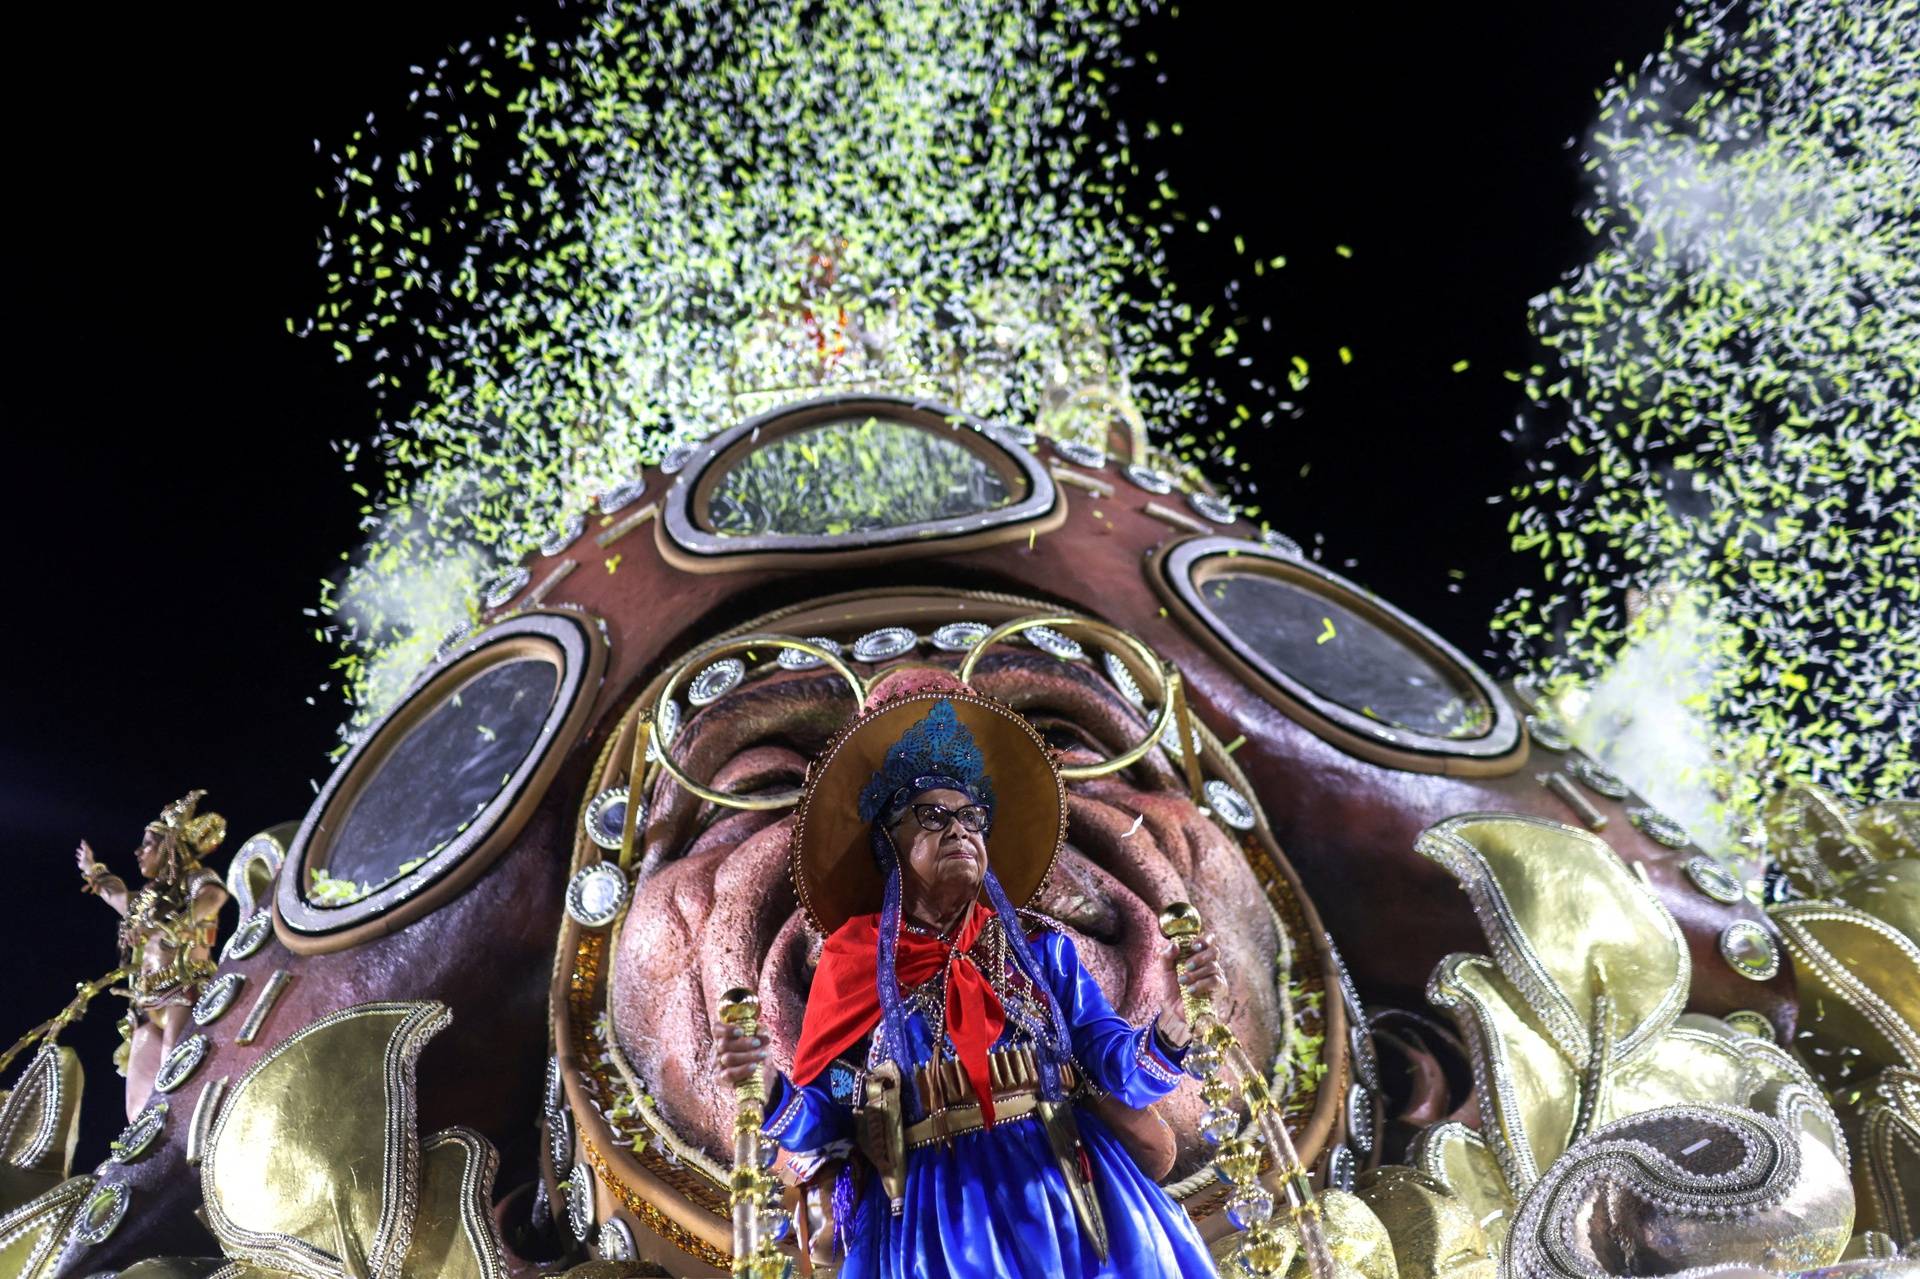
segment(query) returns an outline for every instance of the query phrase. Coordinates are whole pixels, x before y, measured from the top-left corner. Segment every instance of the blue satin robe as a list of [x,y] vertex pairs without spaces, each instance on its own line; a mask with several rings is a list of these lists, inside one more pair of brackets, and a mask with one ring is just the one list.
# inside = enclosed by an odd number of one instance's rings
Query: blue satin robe
[[[907,1153],[903,1212],[895,1217],[878,1178],[869,1169],[852,1223],[840,1223],[846,1254],[839,1273],[845,1279],[982,1279],[1005,1276],[1080,1279],[1214,1276],[1215,1267],[1189,1216],[1136,1163],[1114,1135],[1082,1106],[1074,1114],[1090,1163],[1110,1242],[1104,1263],[1083,1231],[1040,1119],[1030,1114]],[[1135,1028],[1116,1014],[1063,933],[1047,932],[1032,946],[1070,1029],[1074,1058],[1096,1085],[1131,1106],[1143,1107],[1173,1092],[1183,1075],[1153,1041],[1152,1027]],[[803,1088],[777,1076],[763,1129],[802,1163],[843,1155],[852,1147],[852,1107],[833,1095],[833,1068]],[[931,1057],[927,1025],[915,1011],[906,1019],[914,1066]],[[1010,1021],[995,1048],[1027,1042]]]

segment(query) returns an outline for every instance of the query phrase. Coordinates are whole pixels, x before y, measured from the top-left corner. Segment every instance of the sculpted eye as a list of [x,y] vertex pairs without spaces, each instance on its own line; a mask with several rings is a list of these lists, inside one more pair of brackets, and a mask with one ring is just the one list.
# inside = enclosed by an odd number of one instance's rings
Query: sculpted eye
[[[986,513],[1008,504],[1014,498],[1006,481],[982,455],[953,440],[891,417],[848,415],[801,428],[753,451],[720,472],[708,501],[714,531],[732,537],[766,534],[813,535],[886,528]],[[895,486],[873,483],[869,474],[877,458],[881,467],[893,466],[913,481]],[[825,471],[825,484],[797,487],[792,480],[803,472],[817,475]]]
[[950,540],[972,546],[1025,538],[1031,529],[1057,523],[1065,514],[1049,472],[1022,444],[985,423],[911,402],[879,397],[847,396],[771,411],[722,433],[700,449],[662,501],[663,552],[675,565],[701,572],[780,564],[814,567],[837,556],[916,558],[927,554],[930,541]]
[[1184,541],[1159,557],[1153,583],[1200,638],[1209,641],[1285,714],[1337,744],[1384,763],[1421,771],[1441,771],[1446,755],[1484,761],[1496,771],[1516,766],[1523,741],[1517,715],[1491,680],[1461,652],[1399,609],[1295,553],[1235,538],[1203,537]]
[[312,952],[344,948],[428,912],[463,890],[518,834],[587,718],[605,659],[605,640],[583,618],[531,613],[490,627],[447,656],[363,736],[325,785],[286,853],[290,872],[279,877],[276,903],[290,948]]

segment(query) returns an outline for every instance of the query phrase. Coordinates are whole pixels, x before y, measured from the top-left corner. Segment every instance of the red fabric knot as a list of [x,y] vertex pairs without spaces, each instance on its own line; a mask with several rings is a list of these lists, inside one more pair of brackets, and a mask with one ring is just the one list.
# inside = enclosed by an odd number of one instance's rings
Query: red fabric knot
[[[995,912],[975,902],[952,941],[902,929],[895,945],[896,975],[903,991],[922,984],[947,968],[945,1015],[947,1036],[978,1101],[987,1126],[996,1122],[987,1054],[1006,1026],[1004,1008],[988,977],[968,953]],[[879,914],[851,917],[825,941],[807,1003],[792,1072],[793,1083],[804,1086],[816,1078],[833,1059],[876,1027],[881,1015],[877,986]]]

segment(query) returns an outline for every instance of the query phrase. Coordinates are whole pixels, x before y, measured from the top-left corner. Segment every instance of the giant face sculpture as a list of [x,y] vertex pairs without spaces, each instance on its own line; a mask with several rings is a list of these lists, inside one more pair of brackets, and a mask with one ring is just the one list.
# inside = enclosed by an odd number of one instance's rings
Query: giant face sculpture
[[[1124,756],[1175,703],[1144,663],[1072,632],[1087,619],[1125,631],[1180,685],[1193,720],[1112,773],[1071,781],[1068,847],[1034,905],[1059,920],[1121,1014],[1139,1021],[1172,1004],[1154,916],[1175,899],[1196,904],[1221,942],[1233,992],[1232,1027],[1258,1057],[1279,1062],[1288,1127],[1315,1176],[1339,1185],[1380,1152],[1378,1079],[1366,1035],[1352,1033],[1360,998],[1417,1010],[1438,961],[1483,945],[1472,911],[1446,871],[1413,852],[1421,830],[1462,812],[1507,813],[1590,827],[1649,883],[1673,916],[1692,967],[1688,1007],[1790,1032],[1793,988],[1768,924],[1692,847],[1442,640],[1137,452],[1129,462],[901,399],[843,395],[751,418],[632,480],[490,586],[476,627],[458,636],[343,760],[299,825],[248,841],[229,883],[250,912],[221,948],[230,1011],[212,1009],[137,1155],[95,1174],[101,1194],[127,1206],[115,1229],[85,1244],[60,1234],[74,1203],[49,1201],[44,1265],[86,1274],[158,1255],[213,1255],[194,1167],[230,1086],[306,1026],[368,1001],[439,1001],[453,1021],[418,1062],[419,1129],[472,1124],[499,1150],[502,1218],[554,1232],[515,1235],[534,1252],[589,1245],[605,1257],[640,1256],[676,1275],[722,1269],[726,1244],[726,1113],[704,1066],[720,992],[741,984],[761,992],[775,1061],[790,1055],[819,940],[804,927],[786,871],[787,814],[809,759],[857,707],[848,689],[898,664],[962,664],[991,627],[1044,614],[1055,624],[981,649],[970,682],[1024,714],[1074,766]],[[825,508],[793,499],[807,476],[768,450],[803,433],[814,457],[856,461],[870,421],[887,423],[876,447],[940,491],[909,502],[835,490]],[[1221,1230],[1220,1190],[1192,1133],[1198,1105],[1189,1088],[1166,1104],[1181,1150],[1170,1181],[1206,1230]],[[767,640],[719,653],[715,641],[764,632],[827,641],[791,651]]]
[[[807,927],[788,874],[790,817],[745,813],[702,824],[702,805],[670,782],[657,790],[634,895],[617,944],[612,1022],[621,1047],[667,1123],[719,1159],[731,1145],[732,1097],[704,1068],[718,993],[742,985],[759,992],[762,1020],[777,1062],[791,1060],[821,939]],[[1218,934],[1226,961],[1241,976],[1232,1022],[1243,1043],[1269,1059],[1280,1039],[1285,974],[1274,965],[1284,949],[1273,909],[1239,845],[1188,796],[1165,756],[1156,751],[1134,774],[1079,785],[1070,792],[1068,846],[1031,907],[1061,924],[1121,1015],[1140,1024],[1179,1005],[1155,920],[1162,905],[1179,899],[1194,903]],[[788,746],[847,712],[848,699],[832,677],[787,675],[724,698],[691,719],[679,744],[691,766],[710,766],[718,786],[733,788],[797,784],[810,752]],[[1022,709],[1075,764],[1117,753],[1145,730],[1144,718],[1087,665],[1011,653],[976,672],[974,687]],[[1176,1178],[1206,1162],[1194,1127],[1201,1105],[1189,1089],[1166,1107],[1181,1147]],[[1020,821],[1019,813],[1002,812],[997,821]]]

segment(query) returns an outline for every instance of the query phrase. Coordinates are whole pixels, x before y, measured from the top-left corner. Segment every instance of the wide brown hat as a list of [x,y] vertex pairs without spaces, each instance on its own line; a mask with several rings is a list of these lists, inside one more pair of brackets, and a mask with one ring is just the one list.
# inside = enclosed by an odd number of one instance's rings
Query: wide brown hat
[[976,692],[946,672],[924,667],[886,673],[871,692],[861,716],[840,731],[810,767],[792,834],[791,872],[802,907],[812,927],[828,935],[851,917],[881,910],[886,879],[872,856],[870,824],[859,815],[860,796],[897,741],[945,700],[980,750],[995,795],[994,820],[987,837],[987,862],[1014,906],[1027,904],[1043,883],[1065,838],[1066,795],[1050,749],[1028,722],[1010,707]]

